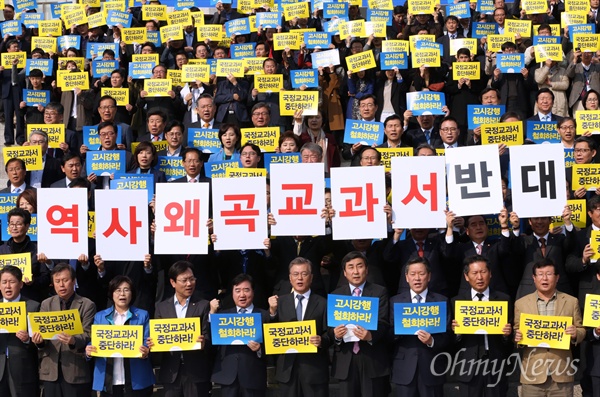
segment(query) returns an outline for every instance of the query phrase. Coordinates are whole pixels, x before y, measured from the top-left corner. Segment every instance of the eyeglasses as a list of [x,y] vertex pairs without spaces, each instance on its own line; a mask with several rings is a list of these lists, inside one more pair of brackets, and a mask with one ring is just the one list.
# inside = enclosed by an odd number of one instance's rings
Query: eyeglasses
[[359,105],[360,108],[374,108],[375,106],[375,104],[373,103],[364,103]]
[[588,97],[586,100],[586,102],[598,102],[599,100],[598,98]]
[[44,111],[44,115],[47,116],[57,116],[60,114],[57,112],[46,111],[45,113]]
[[102,137],[114,136],[117,134],[114,132],[105,132],[98,134]]
[[24,223],[9,223],[9,228],[20,228],[24,226]]
[[258,116],[256,117],[260,116],[264,117],[269,116],[269,113],[267,112],[255,112],[251,114],[253,115],[251,116]]
[[545,278],[550,278],[556,275],[555,273],[536,273],[535,276],[542,279]]
[[9,172],[9,173],[22,171],[24,169],[21,167],[15,167],[13,168],[9,168],[8,167],[7,172]]
[[301,275],[303,279],[304,278],[308,277],[310,274],[311,273],[305,271],[303,272],[294,272],[290,274],[292,277],[293,278],[299,278]]
[[574,149],[574,153],[586,153],[591,151],[591,149],[577,148],[578,149]]
[[310,154],[312,155],[302,155],[302,159],[305,160],[318,160],[319,158],[319,156],[315,154]]
[[100,106],[99,108],[101,111],[112,110],[116,109],[116,106],[112,105],[108,106]]
[[45,143],[47,141],[43,140],[32,140],[29,142],[33,145],[41,145]]
[[183,136],[184,135],[180,132],[174,131],[170,132],[167,133],[168,136],[179,137]]
[[181,279],[177,279],[176,281],[182,284],[193,283],[195,283],[197,279],[195,278],[197,277],[188,277],[190,278]]
[[123,288],[121,289],[116,289],[114,292],[114,294],[120,295],[123,294],[127,295],[127,294],[131,293],[131,289],[129,288]]
[[458,129],[454,127],[448,127],[446,128],[441,128],[440,131],[443,132],[456,132]]
[[575,126],[571,125],[564,125],[560,127],[559,128],[559,129],[568,130],[575,130],[576,128]]

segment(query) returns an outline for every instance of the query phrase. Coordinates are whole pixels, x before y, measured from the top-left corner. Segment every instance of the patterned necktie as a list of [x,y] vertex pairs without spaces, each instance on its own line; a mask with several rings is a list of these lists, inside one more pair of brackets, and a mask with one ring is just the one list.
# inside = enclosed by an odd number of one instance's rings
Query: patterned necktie
[[192,183],[196,183],[197,182],[196,178],[193,178],[188,182]]
[[208,123],[204,123],[203,126],[203,128],[209,128],[210,124]]
[[[354,342],[353,350],[353,354],[358,354],[358,353],[360,350],[359,340]],[[360,288],[356,287],[353,291],[353,296],[361,297],[361,292]]]
[[415,296],[415,300],[418,301],[415,303],[421,303],[422,299],[422,296],[420,294],[416,294]]
[[159,141],[159,137],[157,136],[153,136],[153,141],[155,142]]
[[430,144],[430,139],[431,131],[429,130],[425,130],[424,133],[426,138],[427,144]]
[[303,302],[304,296],[299,294],[296,298],[298,299],[298,303],[296,307],[296,313],[297,319],[298,321],[302,321],[303,317],[302,313],[303,311]]
[[240,314],[245,314],[247,311],[247,309],[245,308],[240,308],[239,311]]
[[16,194],[21,193],[21,189],[19,188],[15,188],[17,189],[14,189],[13,193],[18,193]]
[[418,248],[417,252],[419,256],[419,257],[423,258],[424,256],[424,242],[420,241],[416,243]]
[[542,237],[538,239],[539,244],[542,255],[544,258],[546,255],[546,239]]
[[481,255],[482,253],[482,244],[477,244],[476,247],[476,251],[478,255]]

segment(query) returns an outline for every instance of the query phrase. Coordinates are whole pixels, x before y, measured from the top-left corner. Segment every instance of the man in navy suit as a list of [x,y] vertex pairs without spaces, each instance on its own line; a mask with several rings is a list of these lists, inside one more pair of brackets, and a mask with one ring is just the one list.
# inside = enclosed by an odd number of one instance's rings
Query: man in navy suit
[[186,176],[181,177],[170,182],[183,183],[210,182],[210,179],[205,177],[203,170],[203,166],[208,157],[197,148],[185,148],[181,154],[183,161],[183,166],[186,172]]
[[312,292],[311,287],[313,278],[311,261],[298,256],[289,263],[289,279],[293,289],[291,293],[279,296],[275,295],[269,298],[270,313],[274,320],[283,322],[315,320],[317,335],[310,335],[310,342],[319,348],[316,354],[282,354],[277,357],[276,366],[276,378],[279,383],[280,395],[290,397],[310,396],[319,397],[328,397],[329,379],[328,373],[329,359],[328,350],[330,343],[327,327],[327,303],[326,299]]
[[538,113],[528,119],[532,121],[559,121],[563,118],[552,113],[555,98],[553,92],[548,88],[543,88],[538,91],[536,98],[536,101]]
[[[344,276],[348,283],[331,293],[335,295],[374,297],[379,299],[378,323],[377,330],[367,330],[359,325],[352,330],[343,324],[329,330],[329,338],[334,341],[334,354],[332,364],[332,377],[338,379],[340,383],[340,394],[347,397],[370,396],[386,396],[389,392],[389,361],[388,348],[386,339],[389,331],[388,310],[389,299],[387,291],[384,287],[367,282],[368,268],[367,258],[360,251],[351,251],[341,261]],[[349,332],[353,332],[358,341],[345,341],[344,336],[348,337]]]
[[[443,397],[443,387],[445,380],[445,370],[448,363],[442,358],[435,356],[444,351],[449,341],[449,333],[447,332],[433,335],[424,330],[420,330],[414,335],[394,336],[394,350],[391,380],[396,386],[396,397]],[[428,287],[431,276],[431,271],[427,258],[419,257],[409,261],[405,269],[405,277],[410,289],[390,298],[390,314],[391,324],[394,324],[394,312],[393,307],[395,303],[415,303],[448,302],[446,297],[429,291]],[[446,328],[450,329],[450,315],[447,311]]]
[[[220,346],[217,355],[212,376],[212,381],[221,385],[221,396],[226,397],[262,397],[266,395],[267,382],[266,369],[266,359],[263,347],[259,342],[251,341],[244,345],[234,345]],[[254,283],[251,276],[241,273],[232,280],[232,295],[235,307],[221,311],[224,313],[260,313],[263,324],[269,322],[270,317],[267,311],[256,307],[253,302],[254,294]],[[216,313],[220,302],[214,298],[211,302],[211,313]]]

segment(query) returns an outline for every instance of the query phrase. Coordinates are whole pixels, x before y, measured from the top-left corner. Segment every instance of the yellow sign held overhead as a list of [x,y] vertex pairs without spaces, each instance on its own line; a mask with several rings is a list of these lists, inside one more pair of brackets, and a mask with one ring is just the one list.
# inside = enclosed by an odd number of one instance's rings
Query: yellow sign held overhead
[[167,21],[167,5],[142,5],[142,20],[145,21],[154,20],[163,21]]
[[86,72],[71,72],[69,73],[65,73],[58,76],[57,85],[64,91],[73,91],[77,88],[83,90],[89,89],[89,74]]
[[441,67],[441,62],[440,51],[437,49],[422,49],[420,50],[415,50],[412,54],[412,67],[417,69],[422,66],[431,67]]
[[292,50],[299,50],[302,41],[297,34],[291,32],[289,33],[275,33],[273,36],[273,49],[277,51],[282,50],[288,48]]
[[198,64],[194,65],[183,65],[182,70],[182,82],[189,82],[200,81],[206,83],[210,81],[210,66],[205,64]]
[[480,70],[481,62],[453,62],[452,67],[453,76],[453,80],[459,80],[462,78],[466,78],[470,80],[480,80]]
[[43,162],[42,157],[41,146],[37,145],[33,146],[29,146],[15,147],[3,147],[3,153],[5,164],[9,159],[14,158],[19,158],[25,162],[27,171],[39,171],[43,170]]
[[28,253],[8,254],[0,255],[0,269],[2,269],[6,266],[14,266],[20,269],[23,276],[23,280],[28,279],[26,280],[33,281],[32,270],[32,262],[31,253],[27,252]]
[[61,143],[66,142],[65,137],[65,128],[64,124],[27,124],[27,136],[29,136],[32,131],[41,131],[45,132],[48,136],[48,147],[50,148],[59,149]]
[[171,25],[160,27],[160,34],[161,40],[164,44],[170,40],[183,40],[183,26],[179,24],[175,25]]
[[113,88],[101,87],[101,96],[109,95],[116,100],[118,106],[125,106],[129,104],[129,88]]
[[172,81],[169,79],[144,79],[144,89],[147,93],[147,97],[170,97],[169,92],[172,91]]
[[376,62],[372,50],[368,50],[352,55],[346,56],[346,61],[348,68],[348,70],[354,73],[375,68],[377,67]]
[[6,69],[11,69],[13,65],[14,60],[17,59],[17,68],[24,68],[26,63],[27,56],[25,52],[19,52],[7,52],[1,54],[1,65]]
[[563,60],[563,56],[562,47],[560,44],[546,44],[544,45],[539,45],[535,46],[535,53],[536,61],[540,62],[544,62],[544,61],[549,59],[553,61],[560,62]]
[[600,326],[600,295],[592,294],[586,294],[585,301],[583,316],[583,326],[596,328]]
[[146,28],[142,27],[143,28],[123,28],[121,31],[121,38],[124,43],[131,44],[135,43],[142,44],[147,42],[147,32]]
[[254,88],[256,88],[259,93],[265,93],[278,92],[283,89],[283,75],[279,74],[274,74],[268,75],[262,74],[258,74],[254,76]]
[[483,145],[492,144],[503,144],[508,146],[517,145],[522,145],[524,140],[523,122],[502,122],[504,123],[489,124],[481,125],[481,140]]
[[275,152],[275,149],[279,146],[278,144],[280,132],[280,128],[277,126],[275,127],[249,128],[242,128],[241,131],[242,136],[241,143],[243,145],[249,142],[253,143],[260,147],[262,152]]
[[237,78],[241,78],[244,77],[244,64],[243,60],[219,59],[218,58],[217,63],[216,77],[226,77],[230,74]]
[[310,115],[317,115],[318,111],[318,91],[279,91],[280,105],[280,116],[293,116],[297,110],[303,110],[303,115],[307,116]]

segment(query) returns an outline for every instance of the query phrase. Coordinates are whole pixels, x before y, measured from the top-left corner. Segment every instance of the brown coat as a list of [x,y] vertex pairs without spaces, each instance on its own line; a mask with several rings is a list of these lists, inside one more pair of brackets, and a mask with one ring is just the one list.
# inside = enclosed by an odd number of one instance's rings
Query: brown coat
[[330,131],[343,130],[345,129],[344,118],[344,113],[339,90],[341,83],[341,77],[336,73],[329,73],[329,80],[323,76],[319,75],[319,83],[322,88],[323,92],[322,110],[323,114],[327,115]]
[[[77,99],[77,121],[76,130],[81,132],[84,126],[92,125],[92,112],[98,110],[93,108],[94,102],[94,94],[92,90],[82,90]],[[64,118],[63,122],[66,129],[68,126],[69,120],[71,116],[74,96],[74,91],[63,91],[61,95],[61,103],[64,108]]]

